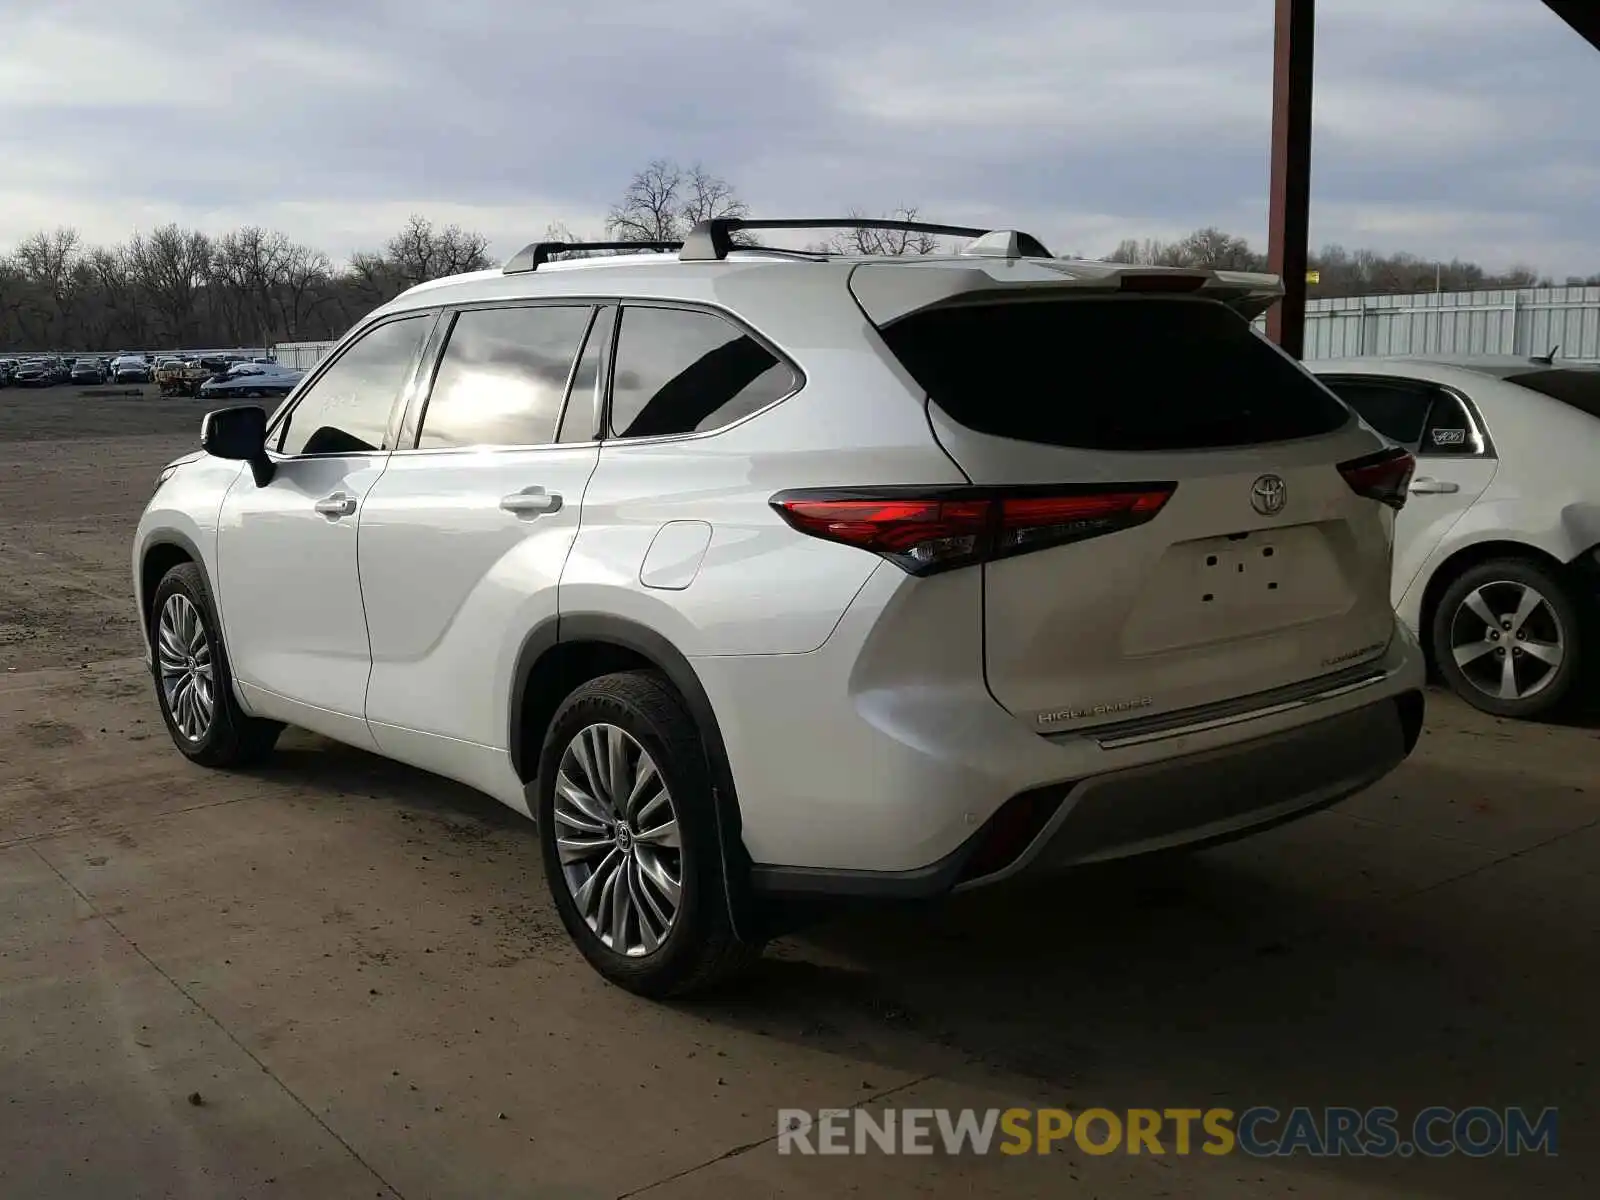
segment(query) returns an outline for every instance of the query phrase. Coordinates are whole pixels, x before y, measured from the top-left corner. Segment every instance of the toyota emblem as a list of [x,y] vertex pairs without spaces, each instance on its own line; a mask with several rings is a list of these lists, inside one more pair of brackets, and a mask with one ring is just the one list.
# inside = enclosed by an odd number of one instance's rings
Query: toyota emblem
[[1265,474],[1255,480],[1251,488],[1250,500],[1255,511],[1264,516],[1275,516],[1283,510],[1287,501],[1287,490],[1285,481],[1279,476],[1274,474]]

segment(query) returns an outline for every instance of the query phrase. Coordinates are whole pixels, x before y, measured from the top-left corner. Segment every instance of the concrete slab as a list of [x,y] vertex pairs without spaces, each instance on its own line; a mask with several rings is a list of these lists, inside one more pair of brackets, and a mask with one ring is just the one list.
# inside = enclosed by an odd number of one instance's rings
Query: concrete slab
[[31,848],[0,850],[0,910],[8,915],[0,935],[0,1092],[5,1098],[0,1130],[0,1194],[17,1197],[98,1200],[111,1196],[389,1196],[388,1188],[202,1010],[90,909]]
[[[543,892],[530,825],[514,817],[499,827],[482,819],[482,804],[425,815],[366,797],[302,794],[288,786],[280,796],[149,820],[132,832],[89,831],[51,839],[37,849],[231,1033],[303,1102],[407,1196],[529,1195],[533,1183],[618,1195],[717,1156],[729,1144],[763,1136],[777,1107],[792,1103],[848,1103],[859,1095],[861,1067],[845,1056],[770,1042],[754,1032],[718,1028],[696,1012],[646,1004],[600,983],[570,947]],[[911,1075],[883,1066],[873,1072],[883,1087],[904,1083]]]

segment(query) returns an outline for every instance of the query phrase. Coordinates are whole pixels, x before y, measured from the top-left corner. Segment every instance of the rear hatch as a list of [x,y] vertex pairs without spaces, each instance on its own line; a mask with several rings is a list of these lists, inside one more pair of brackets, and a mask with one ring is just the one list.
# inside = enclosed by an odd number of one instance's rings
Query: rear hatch
[[1367,488],[1357,459],[1390,453],[1330,392],[1249,327],[1246,315],[1259,310],[1259,290],[1239,292],[1241,312],[1176,277],[1169,291],[1153,273],[1127,291],[1102,287],[986,289],[901,313],[880,325],[886,344],[928,396],[930,424],[944,449],[975,485],[995,486],[998,495],[1110,498],[1109,517],[1057,528],[983,565],[987,684],[999,703],[1041,732],[1064,731],[1232,701],[1347,670],[1382,654],[1393,633],[1389,586],[1394,508],[1404,499],[1387,465],[1387,492]]

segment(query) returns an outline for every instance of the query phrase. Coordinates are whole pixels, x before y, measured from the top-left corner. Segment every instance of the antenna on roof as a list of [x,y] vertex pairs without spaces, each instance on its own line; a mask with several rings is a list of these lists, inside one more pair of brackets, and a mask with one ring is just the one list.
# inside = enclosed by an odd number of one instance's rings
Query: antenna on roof
[[1536,355],[1532,356],[1532,361],[1539,364],[1549,366],[1553,366],[1556,357],[1561,347],[1558,343],[1544,355]]

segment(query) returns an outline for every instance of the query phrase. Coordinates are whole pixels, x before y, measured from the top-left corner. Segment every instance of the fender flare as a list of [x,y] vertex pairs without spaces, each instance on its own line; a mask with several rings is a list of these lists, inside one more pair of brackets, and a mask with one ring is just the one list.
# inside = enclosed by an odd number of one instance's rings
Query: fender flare
[[175,530],[163,529],[151,534],[140,547],[138,557],[139,569],[134,581],[136,606],[140,615],[142,628],[148,626],[148,599],[144,590],[144,577],[145,565],[153,552],[163,546],[169,546],[182,550],[199,570],[204,578],[207,589],[215,604],[216,591],[203,555],[196,544],[185,533]]
[[616,646],[642,656],[659,669],[682,697],[699,732],[712,782],[712,795],[730,921],[741,940],[758,940],[750,883],[750,860],[742,839],[742,820],[732,771],[720,725],[704,687],[688,658],[668,639],[652,629],[628,619],[600,613],[562,614],[542,621],[524,638],[512,673],[508,734],[514,768],[525,783],[530,811],[536,812],[536,765],[522,762],[524,699],[530,679],[541,659],[562,643],[593,642]]

